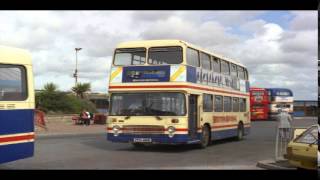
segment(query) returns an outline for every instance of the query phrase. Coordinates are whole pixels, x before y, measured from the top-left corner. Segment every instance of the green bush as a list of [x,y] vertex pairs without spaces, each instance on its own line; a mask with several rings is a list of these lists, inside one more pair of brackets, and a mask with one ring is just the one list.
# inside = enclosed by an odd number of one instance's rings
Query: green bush
[[85,99],[80,99],[73,95],[69,95],[63,92],[56,92],[58,91],[52,92],[48,92],[44,91],[42,92],[36,93],[36,102],[37,106],[41,108],[42,110],[46,112],[57,113],[67,113],[65,114],[72,113],[80,113],[84,108],[91,112],[96,112],[96,110],[95,105],[91,102]]

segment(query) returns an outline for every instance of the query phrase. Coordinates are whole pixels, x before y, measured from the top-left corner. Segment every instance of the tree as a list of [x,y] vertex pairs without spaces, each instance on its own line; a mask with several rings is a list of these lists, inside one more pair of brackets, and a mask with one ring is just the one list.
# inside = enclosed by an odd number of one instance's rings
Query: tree
[[83,98],[84,100],[84,95],[86,92],[91,90],[91,84],[89,83],[78,83],[76,86],[72,87],[72,91],[75,92],[78,97],[80,96],[82,100]]
[[47,93],[53,93],[57,91],[58,87],[56,84],[52,83],[48,83],[44,85],[43,91]]

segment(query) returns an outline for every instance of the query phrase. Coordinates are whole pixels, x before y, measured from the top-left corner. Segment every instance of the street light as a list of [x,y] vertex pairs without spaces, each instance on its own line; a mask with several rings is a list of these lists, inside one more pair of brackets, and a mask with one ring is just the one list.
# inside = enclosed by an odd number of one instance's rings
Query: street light
[[75,48],[76,54],[76,65],[75,72],[73,76],[75,77],[75,86],[77,85],[78,77],[78,73],[77,75],[78,71],[77,66],[78,66],[78,62],[77,55],[78,51],[79,51],[83,48]]

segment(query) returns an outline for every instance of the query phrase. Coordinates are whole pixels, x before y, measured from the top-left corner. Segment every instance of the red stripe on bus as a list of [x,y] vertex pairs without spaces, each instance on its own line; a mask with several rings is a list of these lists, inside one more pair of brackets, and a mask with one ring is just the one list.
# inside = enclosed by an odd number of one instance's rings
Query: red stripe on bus
[[[218,126],[214,126],[211,128],[219,128],[232,127],[236,127],[239,125],[237,124],[232,124],[228,125],[224,125]],[[251,125],[249,123],[245,123],[244,126],[249,125]]]
[[119,89],[136,88],[189,88],[194,89],[205,90],[214,92],[218,92],[231,94],[245,96],[250,96],[246,94],[244,94],[231,92],[219,90],[215,90],[207,88],[194,86],[188,85],[149,85],[147,86],[110,86],[109,89]]
[[1,138],[0,136],[0,143],[4,143],[9,142],[16,141],[29,140],[34,139],[34,135],[20,135],[22,136],[7,137],[3,137]]
[[[188,129],[186,128],[177,128],[174,130],[179,131],[188,131]],[[143,129],[143,131],[153,131],[153,129]],[[112,128],[108,127],[108,128],[105,129],[109,130],[114,130]],[[120,128],[120,130],[126,130],[124,128]],[[165,129],[166,132],[168,129]]]

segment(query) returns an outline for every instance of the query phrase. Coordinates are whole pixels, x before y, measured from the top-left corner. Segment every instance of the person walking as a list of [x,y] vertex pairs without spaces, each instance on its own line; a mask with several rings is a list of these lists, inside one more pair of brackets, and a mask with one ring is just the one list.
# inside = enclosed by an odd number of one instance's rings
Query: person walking
[[290,141],[292,138],[292,120],[293,120],[290,114],[282,109],[278,109],[278,114],[276,118],[278,123],[277,129],[276,142],[275,157],[276,161],[283,160],[283,155],[287,153],[286,152],[287,146]]
[[45,114],[43,110],[42,112],[42,108],[39,106],[37,106],[35,110],[35,125],[44,129],[45,129],[47,132],[48,128],[46,125],[45,118]]

